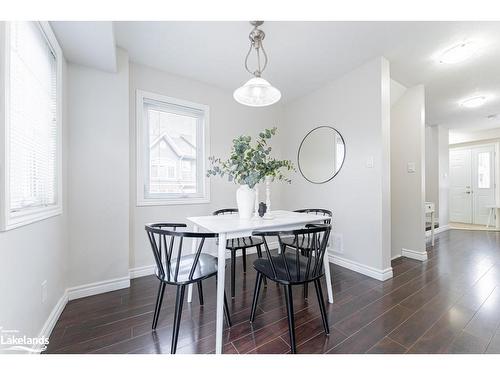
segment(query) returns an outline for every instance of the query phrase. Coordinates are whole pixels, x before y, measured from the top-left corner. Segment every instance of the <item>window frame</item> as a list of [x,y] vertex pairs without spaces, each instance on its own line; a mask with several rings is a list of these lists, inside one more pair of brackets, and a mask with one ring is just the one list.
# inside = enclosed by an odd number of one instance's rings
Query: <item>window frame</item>
[[63,53],[51,28],[48,21],[35,21],[43,34],[56,59],[56,179],[55,188],[56,204],[44,207],[25,208],[17,212],[11,212],[10,203],[10,139],[9,106],[10,89],[9,85],[10,63],[10,22],[0,22],[0,56],[4,56],[0,62],[0,92],[5,93],[4,100],[0,100],[0,198],[0,231],[6,231],[63,214],[62,157],[62,100],[63,78]]
[[[160,206],[190,204],[206,204],[210,203],[210,182],[205,172],[207,168],[207,158],[210,153],[209,120],[210,114],[208,105],[195,103],[155,93],[137,89],[136,92],[136,204],[138,207],[143,206]],[[145,188],[148,176],[149,166],[146,150],[148,146],[149,138],[147,132],[147,111],[143,110],[145,101],[154,101],[168,105],[175,105],[201,111],[203,112],[202,121],[202,125],[196,130],[201,133],[197,135],[197,146],[201,146],[201,151],[197,151],[197,169],[200,168],[200,175],[197,179],[197,186],[199,183],[203,191],[200,197],[194,197],[189,195],[183,196],[162,197],[158,195],[156,196],[146,196]],[[202,137],[200,142],[198,137]]]

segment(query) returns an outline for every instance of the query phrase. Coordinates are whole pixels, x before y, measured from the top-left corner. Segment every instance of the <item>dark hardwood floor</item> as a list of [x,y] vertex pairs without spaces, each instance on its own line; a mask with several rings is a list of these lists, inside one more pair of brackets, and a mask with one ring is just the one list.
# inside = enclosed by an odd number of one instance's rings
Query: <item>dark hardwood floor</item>
[[[331,264],[334,286],[334,303],[327,306],[331,335],[324,335],[319,309],[311,286],[309,301],[304,301],[301,289],[296,289],[294,295],[297,347],[299,353],[500,353],[500,232],[450,230],[438,235],[434,249],[428,244],[429,260],[424,263],[402,257],[393,261],[394,278],[382,282]],[[174,289],[167,287],[162,311],[156,332],[150,331],[158,284],[153,275],[132,280],[130,288],[71,301],[66,306],[52,333],[47,353],[169,353],[173,319]],[[254,268],[250,267],[247,274],[237,276],[236,298],[230,302],[233,326],[224,332],[224,353],[285,353],[289,352],[286,313],[282,291],[272,282],[262,291],[255,322],[248,323],[255,276]],[[215,280],[204,281],[205,305],[200,307],[195,292],[192,304],[184,304],[177,353],[210,353],[214,351],[215,339]],[[237,266],[241,270],[240,257]]]

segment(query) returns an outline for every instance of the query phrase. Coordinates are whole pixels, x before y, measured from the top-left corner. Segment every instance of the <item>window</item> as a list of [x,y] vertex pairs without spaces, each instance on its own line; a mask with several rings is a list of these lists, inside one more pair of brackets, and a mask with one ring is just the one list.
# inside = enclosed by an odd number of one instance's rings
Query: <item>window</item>
[[490,180],[490,158],[491,152],[479,152],[478,155],[478,188],[483,188],[488,189],[491,187]]
[[62,53],[47,22],[4,22],[5,66],[3,72],[5,86],[0,88],[5,95],[4,107],[5,111],[5,125],[0,137],[4,141],[0,146],[3,150],[0,164],[3,164],[0,188],[3,196],[1,227],[6,230],[62,213],[61,196],[61,89]]
[[138,90],[136,107],[137,115],[137,205],[161,205],[172,204],[209,203],[209,184],[205,174],[208,149],[209,110],[207,106],[184,101]]

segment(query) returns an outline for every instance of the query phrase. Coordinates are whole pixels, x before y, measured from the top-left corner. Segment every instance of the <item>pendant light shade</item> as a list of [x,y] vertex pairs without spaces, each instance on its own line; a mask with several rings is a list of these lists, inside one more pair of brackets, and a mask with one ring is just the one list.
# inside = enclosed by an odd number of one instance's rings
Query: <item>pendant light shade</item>
[[[235,90],[233,96],[236,101],[241,104],[254,107],[260,107],[272,105],[281,99],[281,92],[260,76],[267,66],[268,62],[267,54],[263,46],[263,40],[266,34],[259,28],[263,23],[263,21],[252,21],[251,24],[254,27],[249,36],[250,42],[250,47],[245,59],[245,69],[254,76],[241,87]],[[255,51],[257,65],[255,70],[250,70],[248,61],[252,51]],[[261,53],[264,60],[261,65]]]
[[235,90],[233,96],[236,101],[241,104],[254,107],[260,107],[272,105],[280,100],[281,96],[281,92],[270,84],[267,80],[259,77],[254,77],[249,80],[241,87]]

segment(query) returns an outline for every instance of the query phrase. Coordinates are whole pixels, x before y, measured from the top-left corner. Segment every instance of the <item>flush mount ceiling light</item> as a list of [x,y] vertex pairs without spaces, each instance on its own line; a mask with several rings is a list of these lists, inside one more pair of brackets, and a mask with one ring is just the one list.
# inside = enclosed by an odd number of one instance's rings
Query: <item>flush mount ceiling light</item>
[[476,96],[464,100],[460,103],[461,105],[462,106],[468,108],[476,108],[482,106],[486,101],[486,96]]
[[[280,91],[274,87],[266,80],[260,77],[262,73],[268,65],[268,58],[263,46],[262,42],[265,37],[265,33],[257,27],[262,25],[264,21],[251,21],[250,24],[254,27],[249,35],[250,43],[250,47],[245,59],[245,69],[254,76],[241,87],[235,90],[233,96],[236,101],[244,105],[258,107],[269,106],[279,101],[281,97]],[[257,66],[255,70],[251,71],[248,66],[248,59],[254,49],[257,60]],[[263,65],[261,65],[261,51],[264,59]]]
[[462,62],[468,59],[477,53],[479,49],[479,43],[472,41],[466,41],[458,44],[442,52],[439,57],[439,62],[447,64],[454,64]]

